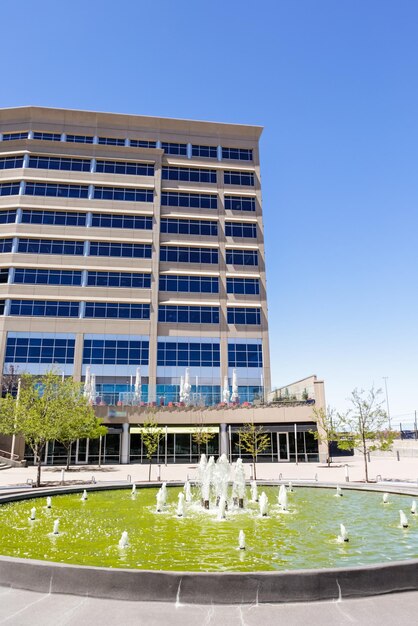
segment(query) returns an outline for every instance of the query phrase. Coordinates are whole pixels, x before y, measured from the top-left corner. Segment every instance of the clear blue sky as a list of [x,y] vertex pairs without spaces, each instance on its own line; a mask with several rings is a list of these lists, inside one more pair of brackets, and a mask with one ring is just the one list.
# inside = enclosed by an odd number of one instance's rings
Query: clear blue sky
[[396,416],[418,409],[418,282],[417,278],[418,192],[418,4],[413,0],[275,0],[243,1],[155,0],[39,0],[1,1],[1,107],[29,104],[264,125],[262,147],[262,174],[267,254],[273,383],[280,386],[314,372],[325,379],[328,402],[341,409],[353,387],[380,386],[387,375],[391,413]]

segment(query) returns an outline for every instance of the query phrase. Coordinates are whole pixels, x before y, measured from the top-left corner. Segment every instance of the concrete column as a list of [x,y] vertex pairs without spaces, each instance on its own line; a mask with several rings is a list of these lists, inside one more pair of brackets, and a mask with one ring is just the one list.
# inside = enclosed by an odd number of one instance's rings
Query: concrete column
[[81,382],[82,368],[83,351],[84,341],[84,336],[82,333],[78,333],[75,338],[75,347],[74,358],[73,373],[73,377],[76,382]]
[[127,138],[125,140],[125,147],[130,147],[130,140],[131,139]]
[[97,144],[96,145],[99,143],[99,139],[98,136],[94,136],[93,139],[93,144]]
[[6,299],[5,301],[4,310],[4,315],[5,317],[10,315],[10,311],[11,301],[10,299]]
[[61,136],[60,141],[62,142],[66,142],[66,133],[62,133]]
[[97,160],[94,158],[92,158],[90,164],[90,173],[95,173],[96,171]]
[[86,240],[85,242],[84,240],[84,245],[83,256],[89,256],[90,250],[90,242]]
[[82,273],[81,285],[82,287],[86,287],[87,286],[88,278],[88,274],[87,270],[83,270]]
[[8,284],[12,284],[14,283],[15,269],[14,267],[10,267],[9,269],[8,278]]
[[193,144],[189,143],[187,145],[187,158],[190,159],[192,158],[192,145]]
[[88,199],[94,199],[94,185],[90,184],[88,187]]
[[217,159],[218,161],[222,161],[222,148],[221,146],[217,146]]
[[33,140],[34,136],[34,131],[32,130],[31,129],[28,133],[28,139]]
[[221,423],[220,426],[220,449],[219,451],[220,455],[225,454],[228,458],[229,452],[229,437],[228,433],[227,426],[225,423]]
[[19,241],[18,237],[13,237],[12,246],[12,253],[17,253],[18,251],[18,247]]
[[86,227],[88,227],[88,228],[92,226],[92,212],[88,212],[86,216]]
[[129,464],[130,441],[129,428],[129,423],[125,423],[122,425],[123,431],[122,429],[121,446],[121,464]]
[[17,208],[16,215],[16,223],[18,224],[22,223],[22,208]]
[[157,140],[156,143],[156,148],[161,149],[162,145],[162,142],[159,140]]
[[3,135],[4,134],[0,133],[0,141],[3,141]]
[[85,312],[86,302],[82,301],[80,301],[79,306],[79,318],[82,319],[84,318]]
[[23,195],[25,194],[26,182],[24,181],[20,181],[19,191],[19,195]]
[[25,168],[29,167],[29,154],[27,153],[25,153],[23,159],[23,168]]

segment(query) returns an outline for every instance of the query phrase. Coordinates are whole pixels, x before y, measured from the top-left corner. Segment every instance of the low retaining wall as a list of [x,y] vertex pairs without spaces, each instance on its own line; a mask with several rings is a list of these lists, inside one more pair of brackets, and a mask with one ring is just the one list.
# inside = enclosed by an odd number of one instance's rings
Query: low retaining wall
[[[172,572],[126,569],[116,569],[71,565],[0,556],[0,585],[13,588],[20,588],[46,593],[58,593],[123,600],[176,602],[194,604],[236,604],[301,602],[360,597],[404,591],[418,590],[418,559],[393,563],[347,568],[308,570],[298,570],[286,572],[238,572],[230,573]],[[80,487],[70,487],[0,497],[0,502],[80,491]],[[109,487],[94,486],[90,490],[109,489]],[[391,488],[391,492],[405,493],[405,491]],[[411,489],[411,494],[416,496],[416,491]],[[121,484],[112,487],[120,489]]]

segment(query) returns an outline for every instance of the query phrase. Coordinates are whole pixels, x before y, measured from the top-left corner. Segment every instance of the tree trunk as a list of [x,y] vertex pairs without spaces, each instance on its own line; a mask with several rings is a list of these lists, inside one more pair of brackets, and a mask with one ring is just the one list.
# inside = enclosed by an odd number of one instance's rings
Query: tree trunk
[[39,487],[41,486],[41,463],[42,461],[41,454],[38,450],[37,453],[37,475],[36,486]]
[[365,480],[367,484],[369,482],[368,473],[367,453],[367,450],[365,444],[363,446],[363,452],[365,471]]
[[68,470],[70,469],[70,465],[71,451],[72,445],[70,444],[67,450],[67,459],[66,470]]
[[152,459],[150,459],[149,466],[149,471],[148,480],[151,481],[151,473]]
[[253,466],[254,476],[254,480],[256,480],[256,462],[253,458]]

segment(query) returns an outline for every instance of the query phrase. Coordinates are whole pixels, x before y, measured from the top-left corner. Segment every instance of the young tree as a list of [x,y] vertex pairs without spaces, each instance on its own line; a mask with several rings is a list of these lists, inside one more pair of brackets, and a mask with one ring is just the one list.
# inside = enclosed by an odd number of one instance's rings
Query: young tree
[[215,433],[211,432],[208,428],[203,422],[204,421],[199,421],[199,423],[195,425],[192,434],[192,439],[194,443],[198,445],[198,453],[199,459],[201,454],[201,446],[205,446],[215,437]]
[[156,420],[154,415],[151,415],[149,419],[145,420],[142,425],[142,441],[146,448],[146,455],[149,461],[149,475],[148,479],[151,480],[151,470],[152,458],[158,449],[159,444],[160,440],[163,436],[163,430],[158,424]]
[[326,410],[322,408],[313,408],[313,418],[317,424],[317,430],[311,430],[309,431],[319,443],[323,443],[326,447],[327,451],[327,463],[329,468],[332,461],[332,458],[330,454],[330,446],[332,441],[338,441],[339,417],[334,409],[328,406]]
[[95,439],[107,433],[107,428],[101,424],[101,420],[95,416],[93,407],[89,404],[89,400],[84,396],[82,384],[75,382],[70,376],[60,383],[60,397],[65,407],[65,411],[62,415],[57,425],[58,429],[55,439],[64,446],[67,451],[67,462],[66,469],[68,470],[70,466],[71,452],[72,445],[79,439]]
[[256,426],[253,422],[249,422],[239,429],[240,441],[240,448],[251,456],[254,472],[254,479],[256,479],[256,469],[257,455],[261,453],[271,445],[270,436],[264,432],[263,426]]
[[363,390],[354,389],[351,394],[349,400],[352,406],[345,414],[339,415],[340,422],[343,429],[347,435],[345,438],[340,437],[338,443],[339,448],[345,450],[353,448],[359,450],[363,456],[365,473],[365,481],[369,482],[368,473],[368,453],[375,450],[390,450],[396,434],[386,430],[387,416],[386,411],[382,408],[383,402],[380,398],[381,389],[375,390],[373,386],[367,393]]

